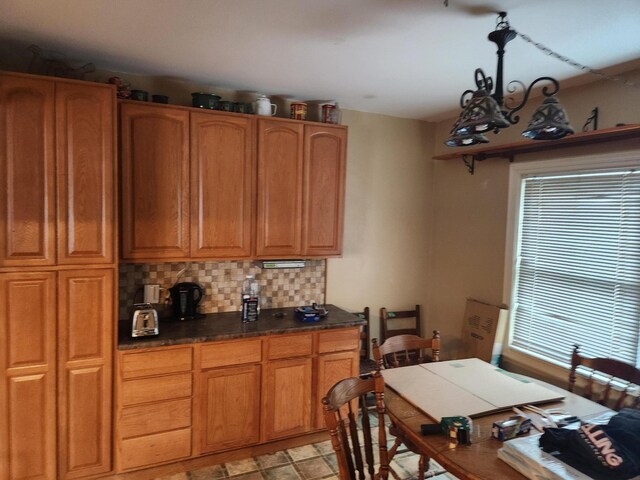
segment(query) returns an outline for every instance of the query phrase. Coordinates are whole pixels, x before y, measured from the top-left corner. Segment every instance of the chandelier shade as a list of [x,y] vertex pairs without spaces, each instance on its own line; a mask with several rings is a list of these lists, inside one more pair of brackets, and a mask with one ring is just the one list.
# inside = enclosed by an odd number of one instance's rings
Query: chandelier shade
[[485,89],[479,89],[473,95],[471,99],[460,115],[460,122],[458,127],[456,133],[462,135],[481,133],[508,127],[510,124],[503,115],[499,106],[495,99],[490,96]]
[[523,132],[522,135],[528,138],[536,140],[554,140],[562,138],[567,135],[575,133],[573,129],[569,124],[567,115],[565,110],[555,97],[550,97],[544,100],[543,104],[536,109],[528,126]]

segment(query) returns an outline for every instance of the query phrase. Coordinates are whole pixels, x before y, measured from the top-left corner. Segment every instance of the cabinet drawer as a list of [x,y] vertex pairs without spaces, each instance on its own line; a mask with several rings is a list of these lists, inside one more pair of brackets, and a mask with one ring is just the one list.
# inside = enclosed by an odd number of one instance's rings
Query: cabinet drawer
[[191,456],[191,428],[184,429],[128,439],[122,441],[120,456],[122,469],[128,469],[161,463],[165,463],[174,460]]
[[191,427],[192,417],[191,398],[184,399],[167,401],[150,404],[126,407],[122,411],[119,424],[119,434],[120,438],[126,438],[152,434],[177,429]]
[[260,362],[262,358],[261,345],[261,338],[231,342],[224,342],[205,345],[201,347],[201,369],[206,369],[218,367]]
[[308,356],[312,355],[313,351],[313,333],[309,333],[305,334],[274,336],[268,338],[268,346],[267,355],[268,359],[275,359]]
[[122,405],[126,406],[144,403],[188,397],[192,396],[192,373],[180,374],[149,378],[130,380],[122,382]]
[[126,379],[154,375],[183,372],[192,370],[192,347],[186,347],[184,348],[152,351],[136,353],[126,353],[121,355],[121,378]]
[[360,339],[359,328],[349,328],[347,329],[338,329],[325,331],[318,334],[318,353],[325,353],[358,349]]

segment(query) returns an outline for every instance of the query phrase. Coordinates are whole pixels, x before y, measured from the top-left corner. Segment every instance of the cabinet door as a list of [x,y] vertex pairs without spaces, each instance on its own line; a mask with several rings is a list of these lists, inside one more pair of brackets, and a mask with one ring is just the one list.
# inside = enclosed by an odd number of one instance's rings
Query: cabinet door
[[260,119],[258,125],[258,199],[256,255],[262,257],[285,256],[302,255],[302,192],[303,170],[303,124],[274,120],[266,120]]
[[55,273],[24,273],[0,274],[0,304],[2,308],[0,315],[0,444],[0,479],[56,479],[56,406],[55,331],[56,327],[55,298]]
[[303,237],[304,253],[311,256],[326,255],[337,255],[341,253],[342,245],[346,156],[346,129],[342,127],[316,126],[305,126],[305,168],[304,191],[304,232]]
[[192,204],[191,227],[191,256],[195,258],[206,258],[211,259],[231,257],[236,258],[251,256],[252,195],[254,190],[255,158],[254,119],[245,117],[206,113],[191,113],[191,190]]
[[121,108],[121,130],[122,258],[127,259],[179,259],[189,257],[189,115],[187,111],[164,106],[122,103]]
[[263,429],[264,441],[295,435],[307,433],[311,430],[311,410],[312,358],[307,358],[271,361],[265,367],[263,395]]
[[259,364],[249,366],[224,368],[210,370],[201,373],[200,414],[201,428],[195,429],[200,432],[200,453],[219,451],[258,443],[260,431],[260,375],[261,371]]
[[50,80],[0,75],[0,178],[2,182],[0,190],[0,266],[36,266],[53,265],[55,261],[55,200],[54,103],[54,82]]
[[56,137],[58,181],[58,264],[113,263],[114,186],[114,117],[115,93],[109,87],[58,83],[56,87]]
[[321,429],[325,427],[323,412],[322,400],[332,386],[342,379],[357,376],[359,372],[359,351],[350,351],[337,353],[321,355],[317,357],[316,401],[314,402],[315,408],[315,428]]
[[74,478],[108,472],[111,468],[111,412],[112,358],[113,342],[112,328],[115,323],[114,310],[114,269],[94,269],[90,270],[72,270],[59,272],[58,330],[59,360],[59,373],[58,377],[59,393],[58,417],[59,421],[59,464],[60,478]]

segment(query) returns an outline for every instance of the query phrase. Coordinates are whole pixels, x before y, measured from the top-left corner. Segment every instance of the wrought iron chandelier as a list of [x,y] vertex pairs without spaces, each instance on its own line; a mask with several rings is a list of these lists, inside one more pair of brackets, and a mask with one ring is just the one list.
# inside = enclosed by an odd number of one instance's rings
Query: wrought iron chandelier
[[542,88],[542,93],[546,98],[536,110],[522,135],[528,138],[538,140],[555,140],[575,132],[569,124],[566,112],[555,96],[559,89],[559,82],[551,77],[538,77],[526,88],[522,82],[515,80],[508,84],[507,91],[512,94],[520,87],[524,92],[522,100],[516,104],[511,96],[505,100],[503,89],[503,62],[506,44],[515,38],[517,34],[510,26],[506,18],[506,12],[499,12],[496,29],[488,35],[488,39],[496,44],[498,48],[497,53],[498,59],[495,88],[492,78],[486,76],[482,69],[475,69],[475,82],[477,91],[467,90],[461,95],[460,105],[463,110],[455,123],[445,144],[452,147],[467,146],[490,142],[484,133],[491,131],[497,132],[519,122],[520,118],[518,113],[526,104],[534,86],[543,82],[552,83]]

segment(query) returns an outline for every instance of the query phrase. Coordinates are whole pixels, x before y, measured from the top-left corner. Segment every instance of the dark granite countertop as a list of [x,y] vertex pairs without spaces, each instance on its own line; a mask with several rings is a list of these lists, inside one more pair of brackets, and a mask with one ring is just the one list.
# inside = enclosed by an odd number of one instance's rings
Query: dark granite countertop
[[[159,324],[159,335],[139,338],[131,338],[131,320],[120,321],[118,331],[118,350],[124,350],[146,348],[243,338],[274,334],[290,333],[359,326],[367,322],[353,314],[332,305],[325,305],[329,313],[326,318],[318,322],[302,322],[295,319],[293,308],[262,309],[258,321],[247,323],[243,323],[241,319],[241,312],[231,312],[207,314],[200,318],[186,321],[168,320],[161,320]],[[275,315],[281,313],[285,314],[281,318]]]

